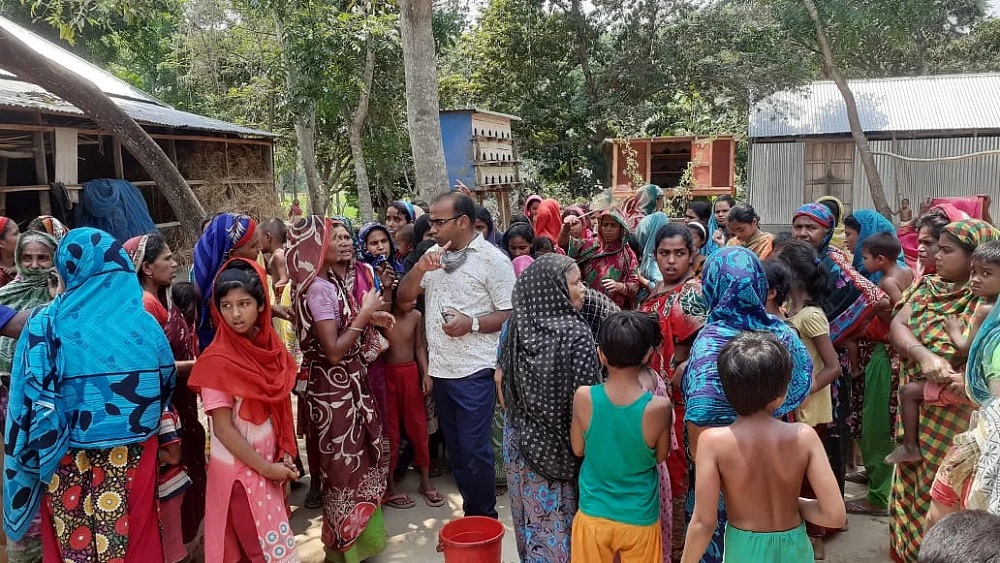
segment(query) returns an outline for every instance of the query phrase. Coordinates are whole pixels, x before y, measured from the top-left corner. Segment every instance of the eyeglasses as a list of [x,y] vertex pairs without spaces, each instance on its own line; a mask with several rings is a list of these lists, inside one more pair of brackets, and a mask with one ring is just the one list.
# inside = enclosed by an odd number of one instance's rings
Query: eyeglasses
[[445,219],[431,219],[429,222],[437,227],[441,227],[450,222],[458,219],[464,215],[459,215],[451,218]]

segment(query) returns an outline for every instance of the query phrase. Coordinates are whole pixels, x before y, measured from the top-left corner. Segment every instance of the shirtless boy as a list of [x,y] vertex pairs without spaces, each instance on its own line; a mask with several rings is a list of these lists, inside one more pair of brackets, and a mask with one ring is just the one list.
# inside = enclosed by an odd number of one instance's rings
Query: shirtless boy
[[[718,370],[725,396],[738,415],[732,426],[706,429],[699,438],[695,464],[696,472],[695,508],[688,530],[682,563],[694,563],[700,560],[710,542],[717,523],[720,490],[724,495],[728,520],[725,535],[725,561],[733,563],[813,563],[814,552],[806,532],[804,520],[820,526],[839,529],[846,525],[846,512],[842,496],[822,444],[815,430],[803,423],[790,424],[773,419],[773,412],[783,402],[790,379],[792,364],[788,350],[770,334],[746,331],[729,342],[718,356]],[[817,500],[799,498],[799,493],[806,476]]]
[[891,307],[880,313],[885,321],[891,321],[892,312],[901,299],[904,291],[912,285],[914,278],[912,270],[898,265],[898,259],[902,252],[901,244],[895,235],[883,232],[871,235],[861,244],[861,251],[865,269],[870,273],[881,272],[882,276],[878,286],[889,296]]
[[261,224],[262,233],[261,238],[261,250],[265,257],[267,274],[271,277],[276,295],[280,295],[282,291],[289,281],[289,277],[284,249],[287,236],[286,224],[279,218],[271,218]]
[[422,315],[411,306],[404,306],[394,299],[392,313],[395,319],[394,326],[385,333],[390,345],[384,356],[385,360],[388,414],[385,427],[390,443],[390,473],[384,505],[393,508],[411,508],[416,504],[410,497],[397,491],[391,476],[396,468],[400,443],[400,422],[404,425],[407,436],[412,443],[414,451],[414,465],[419,469],[421,481],[419,491],[429,506],[436,507],[444,504],[444,498],[431,484],[429,472],[430,466],[427,419],[424,397],[432,391],[432,381],[428,373],[428,360]]

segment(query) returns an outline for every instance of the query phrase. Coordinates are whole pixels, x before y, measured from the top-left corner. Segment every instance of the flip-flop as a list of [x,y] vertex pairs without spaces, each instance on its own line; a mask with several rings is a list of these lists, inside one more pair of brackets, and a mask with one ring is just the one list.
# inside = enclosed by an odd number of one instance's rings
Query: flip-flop
[[856,499],[845,502],[846,511],[851,514],[855,514],[882,517],[888,516],[888,509],[880,509],[872,505],[865,499]]
[[416,503],[413,499],[404,494],[400,493],[398,494],[386,497],[383,501],[383,505],[391,508],[400,509],[409,509],[414,507]]
[[421,490],[420,493],[425,499],[428,506],[433,507],[438,507],[442,506],[445,502],[444,497],[435,489],[430,489],[428,490]]

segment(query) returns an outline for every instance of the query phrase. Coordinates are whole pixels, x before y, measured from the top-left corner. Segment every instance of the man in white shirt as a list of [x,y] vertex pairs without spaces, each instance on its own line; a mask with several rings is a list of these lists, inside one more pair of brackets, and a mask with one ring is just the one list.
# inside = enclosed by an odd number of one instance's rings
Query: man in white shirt
[[399,285],[396,296],[401,303],[414,302],[421,293],[425,293],[425,320],[429,358],[429,374],[433,379],[433,391],[439,421],[457,485],[463,497],[465,514],[497,518],[493,450],[490,437],[495,397],[494,371],[500,330],[512,311],[511,297],[515,279],[511,262],[501,251],[481,237],[474,228],[475,205],[471,198],[457,193],[447,193],[435,199],[430,208],[430,232],[437,244],[426,253]]

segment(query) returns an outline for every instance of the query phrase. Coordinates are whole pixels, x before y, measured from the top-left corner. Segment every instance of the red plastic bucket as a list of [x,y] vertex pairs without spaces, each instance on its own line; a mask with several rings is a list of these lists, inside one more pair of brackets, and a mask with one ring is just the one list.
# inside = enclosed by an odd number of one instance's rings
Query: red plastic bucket
[[505,532],[503,524],[492,518],[481,516],[470,516],[461,518],[447,523],[439,532],[439,543],[436,550],[444,553],[445,563],[501,563],[502,547],[502,539]]

